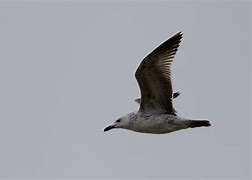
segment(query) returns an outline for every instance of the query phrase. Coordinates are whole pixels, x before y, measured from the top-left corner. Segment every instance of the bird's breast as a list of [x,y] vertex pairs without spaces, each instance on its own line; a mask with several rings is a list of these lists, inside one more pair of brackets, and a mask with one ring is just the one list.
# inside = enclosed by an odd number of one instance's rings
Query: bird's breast
[[146,133],[150,133],[159,134],[172,132],[181,128],[178,127],[179,124],[178,121],[182,122],[179,120],[178,120],[177,116],[169,115],[166,114],[162,115],[143,114],[142,114],[138,116],[137,117],[133,123],[132,121],[131,130],[138,132]]

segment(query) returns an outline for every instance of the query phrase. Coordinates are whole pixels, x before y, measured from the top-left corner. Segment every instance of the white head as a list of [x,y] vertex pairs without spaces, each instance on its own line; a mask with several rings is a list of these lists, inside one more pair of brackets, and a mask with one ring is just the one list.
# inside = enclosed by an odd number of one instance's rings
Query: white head
[[114,122],[114,124],[109,126],[104,129],[104,132],[112,129],[117,128],[129,129],[131,116],[130,115],[132,114],[128,114],[128,115],[122,117],[118,119]]

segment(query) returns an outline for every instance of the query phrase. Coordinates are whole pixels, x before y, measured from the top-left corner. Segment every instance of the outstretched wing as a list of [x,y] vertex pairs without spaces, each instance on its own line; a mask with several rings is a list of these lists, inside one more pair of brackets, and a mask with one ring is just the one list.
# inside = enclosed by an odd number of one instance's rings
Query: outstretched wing
[[172,102],[173,90],[172,92],[171,73],[170,66],[178,48],[182,38],[182,32],[180,32],[175,35],[163,43],[147,56],[143,60],[136,71],[135,76],[138,82],[140,88],[141,94],[141,102],[139,111],[144,111],[154,113],[166,113],[176,115],[176,112],[173,107]]

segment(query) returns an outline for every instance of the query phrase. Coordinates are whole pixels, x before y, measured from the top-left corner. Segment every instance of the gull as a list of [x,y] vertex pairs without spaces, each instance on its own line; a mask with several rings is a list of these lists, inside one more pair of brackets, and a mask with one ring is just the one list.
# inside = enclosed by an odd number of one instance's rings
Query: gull
[[111,125],[105,128],[103,132],[116,128],[120,128],[142,133],[163,134],[172,132],[183,129],[201,127],[206,127],[211,125],[207,119],[191,119],[178,116],[173,106],[173,98],[176,98],[179,94],[178,92],[174,93],[172,89],[171,74],[171,64],[173,60],[178,48],[182,38],[182,32],[179,32],[173,36],[159,46],[143,59],[136,71],[135,76],[139,85],[141,94],[141,98],[134,100],[140,104],[139,110],[136,112],[132,112],[118,119]]

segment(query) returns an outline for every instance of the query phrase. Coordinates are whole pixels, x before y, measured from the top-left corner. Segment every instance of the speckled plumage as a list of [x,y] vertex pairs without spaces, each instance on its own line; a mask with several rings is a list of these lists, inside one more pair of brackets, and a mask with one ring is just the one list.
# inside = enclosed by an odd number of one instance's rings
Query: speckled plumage
[[130,114],[125,116],[126,121],[129,121],[129,125],[127,129],[138,132],[147,133],[160,134],[165,133],[169,133],[180,129],[184,129],[189,127],[189,123],[187,119],[177,116],[166,114],[151,114],[139,112],[134,113],[130,113]]

